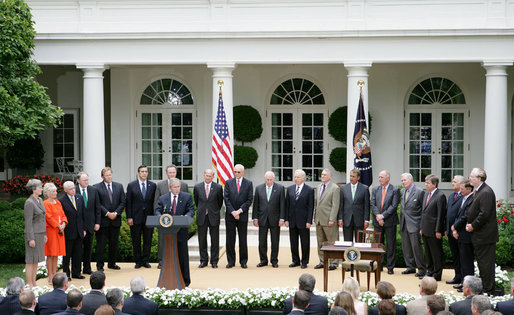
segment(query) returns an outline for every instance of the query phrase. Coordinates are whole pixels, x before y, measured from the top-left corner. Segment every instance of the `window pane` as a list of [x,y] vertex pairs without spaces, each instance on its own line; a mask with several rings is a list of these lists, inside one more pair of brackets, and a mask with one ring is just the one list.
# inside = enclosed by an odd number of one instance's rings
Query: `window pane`
[[420,138],[420,128],[412,127],[410,129],[410,137],[409,135],[410,140],[419,140]]
[[293,131],[292,127],[284,127],[283,130],[283,139],[292,139],[293,137]]
[[424,168],[431,168],[431,156],[428,156],[424,155],[422,156],[421,157],[421,167]]
[[432,128],[430,127],[423,127],[420,129],[421,133],[421,139],[424,140],[430,140],[432,139],[431,135]]
[[431,114],[429,113],[422,113],[421,116],[421,125],[424,126],[431,126],[432,124],[431,118]]
[[315,113],[317,114],[314,114],[314,125],[317,126],[323,126],[323,114],[319,113]]
[[183,138],[186,139],[192,139],[192,127],[184,127],[183,130]]
[[285,126],[289,126],[293,125],[293,118],[292,114],[288,113],[284,113],[283,116],[283,125]]
[[172,138],[175,139],[181,139],[182,137],[182,129],[179,127],[172,127]]
[[424,141],[422,142],[421,143],[421,153],[424,154],[431,154],[431,142],[429,141]]
[[453,139],[456,140],[464,140],[464,128],[462,127],[456,127],[454,128],[453,129]]
[[302,116],[302,125],[305,126],[311,126],[312,124],[312,114],[308,114],[304,113]]
[[321,155],[314,155],[314,165],[312,166],[319,168],[323,167],[323,156]]
[[302,168],[304,168],[308,167],[308,168],[312,167],[312,156],[310,155],[303,155],[302,158]]
[[443,155],[441,158],[441,167],[444,168],[451,168],[452,166],[452,156],[450,155]]
[[306,128],[302,128],[302,139],[306,140],[311,139],[312,139],[312,128],[308,127]]
[[272,139],[281,139],[281,132],[280,127],[272,127]]
[[274,126],[281,125],[281,115],[277,113],[273,113],[272,116],[272,125]]
[[142,143],[142,151],[143,153],[147,153],[151,152],[151,143],[152,142],[148,141],[143,140]]
[[142,139],[151,139],[151,128],[149,127],[142,127]]
[[419,142],[415,141],[410,141],[409,149],[409,153],[414,154],[419,154],[420,152],[420,147]]
[[321,127],[316,127],[312,128],[314,129],[314,139],[318,140],[322,140],[323,138],[323,128]]
[[441,181],[444,182],[451,182],[452,178],[452,171],[450,170],[442,170],[441,173]]
[[183,125],[192,126],[192,114],[190,113],[184,113],[183,116]]
[[411,113],[409,117],[410,117],[410,126],[419,126],[420,124],[420,114],[418,113]]
[[312,153],[312,142],[310,141],[303,141],[302,144],[302,153],[304,154],[308,154]]
[[283,152],[286,153],[293,153],[293,148],[292,141],[284,141],[283,144]]
[[322,154],[323,152],[323,142],[321,141],[315,141],[314,144],[314,153],[317,153]]
[[143,113],[142,116],[142,125],[151,125],[151,114],[147,113]]
[[410,155],[409,158],[409,167],[414,168],[419,168],[420,166],[420,161],[419,163],[420,157],[417,155]]
[[172,116],[172,125],[181,125],[181,117],[180,113],[173,113]]
[[463,168],[463,163],[464,165],[463,161],[464,157],[462,156],[453,156],[453,167],[456,168]]

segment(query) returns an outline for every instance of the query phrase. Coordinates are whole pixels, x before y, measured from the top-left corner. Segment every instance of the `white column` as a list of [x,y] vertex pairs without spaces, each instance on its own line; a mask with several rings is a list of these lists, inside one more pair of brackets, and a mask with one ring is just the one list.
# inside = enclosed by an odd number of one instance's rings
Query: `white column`
[[495,193],[497,199],[508,199],[510,190],[509,183],[510,176],[509,157],[510,146],[508,141],[509,137],[508,118],[509,116],[507,94],[507,67],[513,65],[513,61],[505,62],[492,62],[486,61],[482,64],[486,71],[486,91],[485,108],[484,131],[484,168],[487,174],[487,183],[491,186]]
[[212,132],[214,125],[214,121],[217,113],[219,94],[219,88],[218,81],[223,81],[222,91],[223,93],[223,104],[225,111],[231,143],[232,158],[233,158],[234,148],[233,113],[233,83],[232,85],[233,77],[232,72],[235,67],[235,63],[210,63],[206,65],[213,71],[212,80],[212,85],[213,89],[212,93],[212,120],[210,132]]
[[82,69],[84,73],[83,80],[83,129],[82,152],[84,171],[88,172],[90,185],[101,181],[100,171],[105,166],[105,136],[104,101],[103,72],[106,68],[102,63],[101,65],[77,65],[77,69]]
[[[349,182],[349,171],[354,168],[353,136],[360,94],[360,88],[358,84],[359,81],[364,81],[364,85],[362,86],[364,110],[366,117],[367,125],[369,129],[368,104],[368,71],[372,64],[371,62],[356,62],[354,63],[344,63],[345,68],[348,70],[348,82],[347,91],[348,97],[347,104],[348,108],[347,125],[347,159],[346,182]],[[373,145],[371,142],[371,152],[373,152]]]

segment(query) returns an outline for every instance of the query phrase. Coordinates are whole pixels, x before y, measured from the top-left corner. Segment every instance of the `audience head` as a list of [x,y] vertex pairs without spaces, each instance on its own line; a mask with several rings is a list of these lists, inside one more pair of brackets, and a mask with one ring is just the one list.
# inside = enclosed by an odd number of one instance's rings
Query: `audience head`
[[346,315],[348,314],[342,307],[338,306],[335,306],[330,310],[329,315]]
[[92,289],[99,290],[103,289],[103,288],[105,285],[106,276],[105,276],[104,272],[100,271],[96,271],[92,273],[90,277],[90,285]]
[[22,309],[30,309],[34,310],[34,309],[36,305],[36,300],[35,295],[33,291],[29,289],[21,291],[21,292],[19,296],[19,302]]
[[132,293],[135,294],[141,294],[144,292],[145,288],[145,283],[144,278],[140,276],[135,276],[130,282],[130,288]]
[[421,281],[420,286],[420,294],[423,295],[432,295],[436,293],[437,289],[437,282],[434,278],[429,276],[425,276]]
[[350,293],[354,300],[358,300],[359,298],[360,292],[360,288],[359,284],[355,278],[351,277],[346,277],[343,283],[342,290],[347,292]]
[[95,311],[94,315],[115,315],[115,312],[113,308],[109,305],[105,304],[106,305],[102,305]]
[[437,315],[454,315],[452,312],[445,310],[438,312]]
[[348,292],[342,291],[337,294],[334,301],[334,306],[339,306],[343,308],[348,314],[349,315],[355,315],[356,313],[353,297]]
[[67,307],[79,310],[81,309],[83,296],[81,292],[77,289],[71,289],[67,294],[66,301]]
[[315,284],[316,281],[314,276],[310,274],[305,273],[301,275],[299,279],[299,288],[306,291],[311,292],[314,290]]
[[111,289],[106,295],[106,298],[107,302],[112,308],[116,308],[121,309],[123,305],[123,292],[118,288],[113,288],[115,289]]
[[427,299],[427,310],[428,314],[434,314],[434,315],[440,312],[441,311],[445,310],[446,304],[446,303],[443,297],[439,295],[429,295]]
[[485,296],[481,295],[476,295],[472,297],[471,306],[472,314],[481,314],[486,310],[491,309],[491,304],[489,298]]
[[463,284],[463,294],[466,296],[472,296],[476,295],[481,294],[482,290],[482,280],[479,278],[474,276],[468,275],[464,277]]
[[384,299],[386,300],[381,300],[378,304],[378,313],[381,315],[395,315],[396,313],[396,307],[395,302],[391,299]]
[[59,289],[66,290],[68,287],[68,278],[66,274],[67,273],[61,272],[55,274],[52,279],[52,284],[54,289]]
[[19,295],[23,289],[25,285],[25,283],[23,279],[19,277],[10,278],[6,286],[6,294],[9,295]]
[[311,297],[309,292],[299,289],[301,290],[297,290],[293,298],[293,307],[297,309],[304,310],[307,308],[310,302]]
[[392,299],[396,292],[395,293],[395,288],[390,282],[384,281],[379,281],[376,288],[377,288],[377,293],[382,300],[387,299]]

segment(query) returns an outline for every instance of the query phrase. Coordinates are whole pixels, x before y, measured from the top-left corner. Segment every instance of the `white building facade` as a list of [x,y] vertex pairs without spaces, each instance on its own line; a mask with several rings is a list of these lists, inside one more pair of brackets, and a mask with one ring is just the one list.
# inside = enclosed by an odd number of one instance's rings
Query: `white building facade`
[[[100,180],[100,169],[107,164],[114,169],[114,180],[125,184],[134,179],[138,165],[148,164],[152,180],[164,178],[165,166],[171,163],[178,165],[180,177],[190,185],[203,180],[203,169],[211,167],[211,144],[213,120],[218,101],[218,80],[224,81],[223,98],[229,123],[234,105],[250,105],[259,111],[263,124],[263,134],[257,141],[244,144],[254,147],[259,155],[256,166],[246,171],[246,176],[258,184],[262,182],[265,171],[274,170],[280,183],[292,184],[292,171],[299,168],[306,170],[309,184],[317,184],[322,168],[333,169],[328,160],[333,148],[345,146],[328,135],[329,115],[341,106],[348,106],[348,137],[351,142],[359,96],[358,80],[364,80],[363,94],[365,107],[372,117],[371,144],[374,179],[382,168],[391,171],[393,184],[399,184],[400,173],[411,172],[421,186],[424,176],[433,173],[441,177],[441,188],[448,189],[453,175],[468,174],[473,167],[483,167],[498,198],[508,198],[512,190],[512,109],[514,89],[514,1],[503,0],[449,1],[364,0],[332,1],[252,1],[248,0],[146,1],[75,1],[29,0],[37,30],[35,58],[44,71],[38,80],[47,87],[53,102],[66,113],[59,128],[46,131],[42,137],[46,152],[45,173],[55,172],[55,157],[81,160],[93,183]],[[346,182],[346,173],[333,172],[335,182]],[[352,149],[347,156],[347,169],[353,168]]]

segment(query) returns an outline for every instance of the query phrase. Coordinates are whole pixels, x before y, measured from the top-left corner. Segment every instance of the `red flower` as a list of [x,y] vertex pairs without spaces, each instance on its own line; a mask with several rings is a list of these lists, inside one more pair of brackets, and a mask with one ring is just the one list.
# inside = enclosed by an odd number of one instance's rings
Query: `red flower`
[[498,219],[497,222],[499,225],[501,222],[501,220]]
[[500,202],[499,204],[498,202],[497,207],[500,208],[501,206]]
[[503,222],[508,223],[509,221],[505,216],[502,218]]

